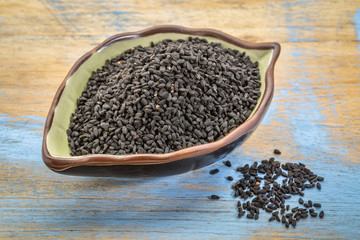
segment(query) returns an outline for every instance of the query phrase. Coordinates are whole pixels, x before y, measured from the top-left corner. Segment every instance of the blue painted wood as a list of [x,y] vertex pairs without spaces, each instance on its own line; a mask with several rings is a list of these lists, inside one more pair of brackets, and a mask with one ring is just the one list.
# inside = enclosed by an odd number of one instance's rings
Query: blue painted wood
[[[108,178],[104,179],[62,176],[48,170],[42,162],[40,151],[42,136],[39,130],[43,124],[43,119],[23,117],[17,118],[1,114],[0,123],[1,137],[1,148],[2,156],[0,160],[1,171],[0,200],[0,236],[10,236],[15,232],[23,236],[36,236],[37,230],[42,230],[41,236],[87,237],[129,236],[130,238],[147,237],[152,239],[167,238],[233,239],[259,236],[267,238],[310,238],[314,236],[337,238],[354,238],[359,237],[360,188],[358,183],[359,164],[344,164],[338,161],[342,154],[327,154],[326,145],[313,150],[299,145],[307,159],[287,159],[285,153],[277,159],[284,162],[301,160],[316,173],[326,177],[321,192],[316,189],[305,190],[305,198],[321,203],[326,215],[324,219],[310,219],[302,220],[295,229],[285,229],[280,223],[268,223],[269,214],[261,213],[259,221],[236,218],[236,201],[232,196],[231,183],[225,179],[229,174],[235,178],[240,175],[232,168],[228,168],[220,162],[200,170],[176,176],[154,179],[122,179]],[[234,167],[272,156],[269,152],[258,151],[248,154],[246,145],[233,153],[227,159],[233,163]],[[222,198],[218,201],[207,200],[207,195],[217,194]],[[214,175],[208,174],[209,169],[220,168],[220,173]],[[293,206],[297,205],[297,197],[292,197],[289,202]],[[269,115],[270,119],[275,111],[271,110]],[[316,160],[310,157],[316,155]],[[28,233],[26,229],[32,229]]]

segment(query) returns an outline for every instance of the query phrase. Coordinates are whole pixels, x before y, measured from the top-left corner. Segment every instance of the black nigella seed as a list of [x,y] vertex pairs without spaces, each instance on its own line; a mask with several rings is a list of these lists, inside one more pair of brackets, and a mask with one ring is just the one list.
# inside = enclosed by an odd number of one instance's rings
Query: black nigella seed
[[228,176],[226,179],[230,181],[234,180],[233,179],[233,177],[232,176]]
[[317,177],[317,181],[323,181],[325,179],[323,177],[319,176]]
[[322,211],[319,213],[319,217],[322,218],[324,217],[324,211]]
[[246,121],[256,106],[260,96],[261,80],[258,62],[253,62],[245,53],[223,47],[220,43],[209,43],[204,39],[193,37],[186,40],[175,41],[168,39],[151,44],[145,47],[137,46],[122,52],[115,53],[116,57],[106,60],[104,65],[92,71],[85,88],[77,100],[77,105],[74,112],[70,117],[70,124],[67,130],[68,142],[72,156],[92,154],[108,154],[115,155],[151,153],[156,154],[163,154],[198,145],[217,141]]
[[274,149],[274,154],[281,154],[281,151],[277,149]]
[[288,228],[289,228],[289,222],[285,221],[285,227]]
[[224,162],[224,164],[225,166],[230,167],[232,166],[231,162],[227,160],[227,161]]
[[211,199],[216,200],[220,199],[220,197],[216,195],[212,195],[208,198]]
[[316,184],[316,187],[320,190],[321,189],[321,185],[318,181]]
[[238,213],[238,217],[242,217],[245,213],[245,211],[239,211]]
[[219,172],[219,169],[213,169],[208,172],[213,175]]
[[[288,163],[282,164],[271,157],[269,160],[262,160],[261,163],[255,162],[251,165],[247,164],[245,166],[236,168],[238,172],[242,173],[242,178],[232,185],[232,189],[235,191],[235,195],[243,199],[252,198],[241,204],[238,200],[238,217],[247,214],[241,208],[248,211],[247,218],[255,219],[259,219],[259,213],[262,209],[272,215],[268,220],[270,222],[275,220],[284,223],[286,227],[292,226],[295,227],[301,218],[306,218],[310,215],[312,217],[323,217],[325,212],[316,213],[313,207],[321,207],[320,203],[314,203],[310,200],[305,202],[303,198],[299,197],[298,202],[304,206],[290,208],[289,204],[285,205],[286,201],[293,195],[304,195],[302,191],[306,188],[312,188],[316,186],[318,176],[305,167],[303,163]],[[284,180],[276,180],[280,176],[284,177]],[[283,175],[283,171],[288,171]],[[304,183],[309,182],[308,185]]]
[[251,214],[247,214],[246,217],[250,219],[254,219],[254,215]]
[[317,213],[315,212],[313,212],[311,213],[310,214],[311,217],[316,217],[317,215]]

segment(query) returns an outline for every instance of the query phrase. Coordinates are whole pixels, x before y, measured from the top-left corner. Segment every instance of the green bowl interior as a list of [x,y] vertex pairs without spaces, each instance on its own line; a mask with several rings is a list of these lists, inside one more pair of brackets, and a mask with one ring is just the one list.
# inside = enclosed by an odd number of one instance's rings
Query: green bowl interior
[[[151,42],[156,43],[164,39],[170,39],[174,40],[181,39],[187,39],[191,35],[174,33],[161,33],[145,37],[123,40],[114,43],[106,47],[95,53],[89,58],[78,68],[74,74],[67,79],[66,84],[58,103],[54,111],[54,117],[46,139],[49,153],[54,157],[73,158],[70,154],[70,148],[68,144],[66,131],[70,124],[70,118],[72,113],[75,112],[77,99],[81,96],[82,92],[86,87],[87,82],[93,71],[94,71],[102,67],[107,59],[111,59],[117,56],[123,52],[133,47],[140,45],[144,47],[149,46]],[[265,89],[265,74],[271,60],[273,49],[263,50],[245,49],[215,38],[199,36],[200,38],[205,38],[210,42],[217,42],[221,43],[223,47],[227,48],[236,49],[244,52],[250,57],[252,61],[258,61],[262,85],[261,86],[261,95],[257,105],[250,116],[250,118],[258,107]]]

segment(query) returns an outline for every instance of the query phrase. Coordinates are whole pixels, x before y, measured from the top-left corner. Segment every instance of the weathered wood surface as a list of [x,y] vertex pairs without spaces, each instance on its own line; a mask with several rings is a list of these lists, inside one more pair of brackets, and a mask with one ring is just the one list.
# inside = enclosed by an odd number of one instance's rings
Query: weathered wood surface
[[[65,238],[146,239],[297,239],[319,238],[326,239],[360,238],[360,186],[359,181],[360,159],[360,41],[360,1],[227,1],[130,1],[13,0],[0,2],[0,238],[41,239]],[[276,88],[274,100],[262,124],[250,139],[228,157],[235,166],[270,157],[274,146],[283,150],[280,161],[305,162],[314,172],[326,177],[321,193],[314,189],[305,192],[305,198],[321,202],[326,215],[324,219],[308,219],[301,221],[295,229],[286,229],[280,224],[267,222],[268,214],[261,214],[258,222],[236,218],[235,199],[231,197],[230,183],[224,179],[229,175],[237,177],[235,171],[225,167],[221,162],[206,168],[178,176],[154,179],[103,179],[62,176],[52,172],[46,168],[41,159],[41,146],[43,125],[55,91],[76,59],[109,36],[121,32],[137,30],[159,24],[176,24],[191,27],[208,27],[220,30],[249,41],[278,41],[282,46],[282,53],[275,69]],[[210,194],[221,195],[220,201],[211,201],[206,198]],[[219,167],[220,173],[213,176],[206,172],[215,167]]]

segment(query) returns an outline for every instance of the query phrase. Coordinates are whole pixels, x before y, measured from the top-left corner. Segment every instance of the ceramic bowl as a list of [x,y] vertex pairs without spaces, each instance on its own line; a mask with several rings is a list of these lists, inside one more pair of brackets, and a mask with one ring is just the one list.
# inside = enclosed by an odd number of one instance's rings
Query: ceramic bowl
[[[274,66],[280,52],[280,45],[276,43],[250,43],[216,30],[187,28],[178,26],[158,26],[135,32],[123,33],[112,36],[77,60],[59,87],[54,98],[47,117],[43,136],[42,155],[45,164],[52,170],[58,173],[73,175],[113,177],[154,177],[171,175],[183,173],[209,165],[224,157],[247,139],[255,130],[266,113],[272,99],[274,87]],[[107,59],[113,58],[126,50],[139,45],[149,46],[151,42],[155,43],[165,39],[186,39],[190,36],[205,38],[210,42],[220,42],[225,48],[237,49],[245,52],[254,62],[258,60],[262,84],[261,89],[261,95],[257,105],[250,116],[245,122],[221,139],[215,142],[199,145],[165,154],[141,154],[119,155],[96,154],[72,157],[68,144],[66,131],[69,127],[71,114],[75,111],[77,98],[81,95],[92,72],[103,65]]]

